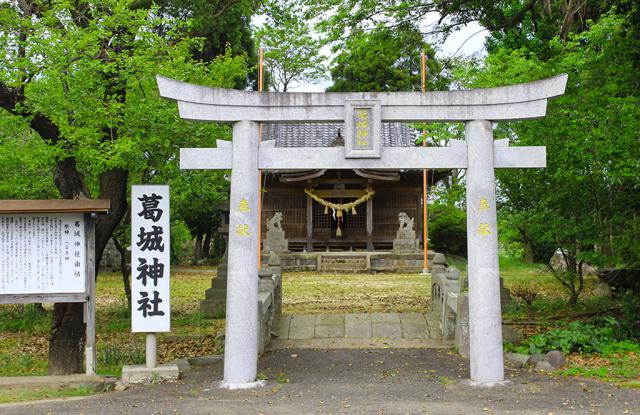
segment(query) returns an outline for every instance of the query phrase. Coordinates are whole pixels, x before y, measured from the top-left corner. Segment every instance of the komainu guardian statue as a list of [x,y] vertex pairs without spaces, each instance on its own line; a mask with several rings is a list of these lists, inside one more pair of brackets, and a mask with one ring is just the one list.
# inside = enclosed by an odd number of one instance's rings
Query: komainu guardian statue
[[267,220],[266,224],[267,228],[266,237],[263,242],[263,253],[277,253],[288,252],[288,241],[285,237],[285,233],[282,227],[283,214],[280,212],[276,212],[273,217]]
[[419,241],[416,237],[416,233],[414,227],[414,218],[410,218],[405,212],[399,212],[399,228],[396,234],[396,238],[393,242],[393,249],[394,253],[414,253],[418,251],[420,247],[419,245]]

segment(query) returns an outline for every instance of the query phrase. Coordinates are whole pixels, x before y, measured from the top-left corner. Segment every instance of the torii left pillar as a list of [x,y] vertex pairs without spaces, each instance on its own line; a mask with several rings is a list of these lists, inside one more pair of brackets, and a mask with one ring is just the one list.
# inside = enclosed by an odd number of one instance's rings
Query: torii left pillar
[[266,382],[257,380],[258,338],[258,257],[251,253],[258,252],[258,222],[259,182],[258,156],[259,146],[259,123],[248,121],[239,121],[233,125],[231,190],[230,195],[229,233],[236,237],[229,237],[228,256],[227,300],[225,329],[224,378],[219,387],[227,389],[247,389],[263,386]]

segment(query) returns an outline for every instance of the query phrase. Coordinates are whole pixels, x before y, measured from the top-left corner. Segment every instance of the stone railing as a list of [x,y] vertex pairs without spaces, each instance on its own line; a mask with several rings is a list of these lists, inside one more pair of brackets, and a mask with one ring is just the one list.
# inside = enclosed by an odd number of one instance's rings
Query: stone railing
[[258,353],[262,354],[269,342],[273,331],[274,325],[280,317],[282,312],[282,270],[280,267],[280,260],[279,256],[274,254],[270,257],[266,267],[262,267],[259,271],[259,287],[258,302],[259,336]]
[[431,290],[431,298],[432,314],[438,319],[441,331],[445,340],[451,340],[447,334],[447,327],[445,323],[446,305],[448,298],[448,294],[452,293],[456,294],[460,292],[460,271],[454,267],[447,268],[446,257],[442,254],[435,254],[431,263],[431,273],[432,277]]
[[[438,326],[443,340],[453,342],[459,354],[466,358],[469,358],[469,296],[467,290],[466,278],[461,278],[461,272],[454,266],[448,267],[444,255],[436,254],[432,261],[432,292],[431,313],[438,322]],[[501,304],[503,308],[511,299],[510,293],[503,285],[502,277],[500,280]],[[509,327],[503,327],[503,337],[505,341],[512,341],[518,338],[519,334]]]
[[432,262],[432,315],[437,319],[442,338],[446,341],[453,341],[460,354],[465,357],[469,357],[468,293],[462,292],[465,288],[465,282],[461,277],[461,271],[454,266],[448,267],[444,255],[436,254]]
[[[274,325],[282,313],[282,270],[280,266],[280,257],[276,254],[271,254],[268,259],[266,265],[259,270],[259,281],[258,302],[259,342],[258,353],[263,353],[270,340]],[[227,279],[226,251],[218,268],[217,277],[212,280],[212,286],[205,292],[205,299],[200,302],[200,309],[206,318],[219,318],[224,316],[226,305]]]

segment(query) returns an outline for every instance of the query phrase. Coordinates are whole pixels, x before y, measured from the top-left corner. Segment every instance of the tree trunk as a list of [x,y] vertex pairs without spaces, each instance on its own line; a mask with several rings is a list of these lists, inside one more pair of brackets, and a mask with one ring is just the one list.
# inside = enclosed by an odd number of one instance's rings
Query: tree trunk
[[578,291],[574,290],[570,293],[570,297],[568,303],[570,305],[576,305],[580,294]]
[[104,199],[108,199],[111,201],[110,214],[101,216],[96,221],[95,242],[96,268],[96,277],[98,274],[98,267],[104,250],[108,241],[126,213],[127,209],[127,189],[128,171],[123,169],[115,168],[102,173],[99,178],[100,186],[100,193],[99,198]]
[[[82,372],[83,355],[85,338],[84,309],[84,303],[56,303],[53,308],[52,323],[49,340],[48,373],[52,375],[62,375]],[[63,199],[74,199],[89,198],[88,192],[82,177],[77,170],[75,158],[71,157],[58,162],[54,174],[54,181]]]
[[530,243],[526,241],[523,244],[523,258],[524,262],[532,264],[533,262],[534,264],[534,253]]
[[[49,337],[49,352],[48,371],[50,375],[62,375],[82,372],[84,344],[85,340],[84,307],[83,303],[58,303],[54,305],[51,333]],[[106,243],[126,212],[126,205],[127,171],[120,169],[112,169],[100,175],[100,197],[111,199],[111,209],[109,215],[105,215],[96,220],[96,238],[95,253],[96,275]],[[54,181],[63,198],[68,199],[88,198],[89,195],[83,179],[77,170],[75,158],[68,158],[58,162],[54,176]]]
[[203,233],[199,231],[198,230],[196,237],[196,239],[193,252],[194,260],[194,264],[198,262],[202,257]]
[[84,303],[58,303],[54,305],[52,327],[49,338],[48,373],[51,375],[62,375],[82,372],[85,337],[85,325],[83,319],[83,315]]
[[114,244],[120,255],[120,260],[121,272],[125,294],[126,294],[128,307],[131,308],[131,289],[129,277],[130,274],[126,259],[126,249],[119,241],[115,236],[113,238]]
[[207,231],[205,235],[204,241],[203,244],[203,256],[204,258],[208,258],[210,254],[210,249],[212,237],[212,233],[211,231]]

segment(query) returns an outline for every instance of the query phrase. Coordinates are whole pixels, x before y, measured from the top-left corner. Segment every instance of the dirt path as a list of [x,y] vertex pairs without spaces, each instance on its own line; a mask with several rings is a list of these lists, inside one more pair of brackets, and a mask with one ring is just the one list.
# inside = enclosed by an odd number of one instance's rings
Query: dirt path
[[275,350],[261,357],[258,370],[269,378],[268,387],[259,390],[245,391],[224,391],[216,388],[214,382],[222,377],[222,363],[192,370],[179,383],[137,387],[121,392],[115,392],[74,401],[0,406],[1,414],[299,414],[544,414],[640,414],[640,390],[620,389],[612,385],[596,381],[561,378],[557,379],[523,370],[507,370],[508,378],[514,383],[509,387],[494,389],[473,389],[459,383],[468,376],[467,362],[446,350],[418,349],[338,350],[306,350]]

